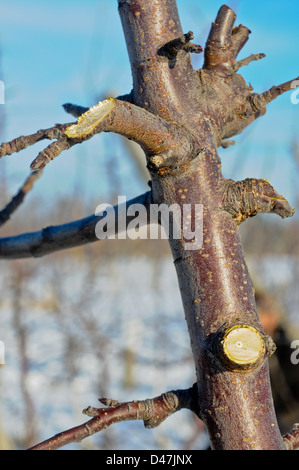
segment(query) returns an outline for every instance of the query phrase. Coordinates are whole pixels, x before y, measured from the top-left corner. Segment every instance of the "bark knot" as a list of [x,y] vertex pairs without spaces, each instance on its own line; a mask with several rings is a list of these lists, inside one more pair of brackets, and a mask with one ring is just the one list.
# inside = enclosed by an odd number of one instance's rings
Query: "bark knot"
[[253,217],[259,213],[275,213],[283,218],[290,217],[294,214],[295,210],[289,205],[288,201],[275,190],[267,180],[263,179],[248,178],[242,181],[236,182],[232,180],[226,180],[223,196],[223,209],[233,216],[233,218],[238,225],[240,224],[249,217]]

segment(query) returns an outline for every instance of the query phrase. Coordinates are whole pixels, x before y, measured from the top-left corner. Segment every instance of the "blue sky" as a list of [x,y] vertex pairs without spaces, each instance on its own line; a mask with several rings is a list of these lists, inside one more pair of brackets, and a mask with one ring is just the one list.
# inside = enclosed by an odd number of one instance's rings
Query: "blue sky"
[[[0,20],[0,45],[1,51],[0,78],[5,84],[5,104],[1,106],[0,111],[6,118],[1,140],[7,141],[21,134],[27,134],[56,123],[72,120],[63,110],[61,106],[65,101],[90,106],[107,94],[115,95],[128,92],[131,88],[131,75],[124,38],[118,14],[116,0],[55,0],[49,1],[37,0],[2,0]],[[247,177],[259,177],[268,178],[278,191],[286,195],[294,204],[294,194],[298,173],[290,152],[291,141],[298,135],[299,107],[292,104],[289,93],[268,106],[268,113],[238,137],[236,146],[221,152],[224,175],[238,180]],[[251,29],[252,33],[248,42],[241,53],[240,58],[260,51],[266,53],[267,57],[242,69],[241,73],[258,93],[272,86],[297,77],[299,73],[299,2],[293,0],[262,2],[255,0],[231,0],[226,3],[238,13],[236,24],[242,23]],[[45,173],[36,185],[35,191],[55,200],[55,196],[71,194],[77,188],[87,202],[91,196],[101,202],[110,196],[112,180],[109,164],[114,163],[114,175],[121,186],[117,193],[133,196],[146,189],[139,177],[119,138],[112,135],[105,134],[66,152],[47,166]],[[214,0],[177,0],[184,32],[192,29],[197,43],[204,45],[210,26],[222,2]],[[8,175],[12,195],[28,174],[30,163],[45,144],[37,144],[33,147],[0,161],[0,171]],[[200,60],[196,57],[193,63],[198,67],[202,66]]]

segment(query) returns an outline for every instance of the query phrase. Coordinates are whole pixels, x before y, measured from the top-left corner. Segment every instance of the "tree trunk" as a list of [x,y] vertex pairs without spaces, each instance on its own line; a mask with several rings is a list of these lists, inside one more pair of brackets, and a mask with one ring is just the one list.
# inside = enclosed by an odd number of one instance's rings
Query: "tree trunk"
[[[142,407],[145,424],[156,426],[167,416],[184,407],[191,409],[206,423],[213,449],[255,449],[276,450],[296,447],[298,443],[298,425],[283,442],[276,419],[269,380],[268,357],[276,350],[271,338],[264,334],[257,314],[253,286],[246,264],[238,231],[241,222],[261,212],[275,213],[284,218],[293,215],[294,211],[283,196],[279,195],[267,180],[249,179],[237,182],[223,178],[217,147],[232,145],[231,137],[241,132],[251,123],[265,113],[267,103],[298,85],[298,80],[287,82],[260,94],[254,93],[252,87],[247,85],[237,70],[253,61],[263,58],[265,54],[254,54],[237,62],[238,54],[248,40],[249,29],[241,25],[234,27],[235,13],[225,5],[221,7],[211,29],[204,51],[204,67],[196,72],[192,66],[190,53],[202,53],[202,47],[192,43],[193,32],[182,32],[175,0],[117,0],[129,54],[133,78],[133,92],[116,99],[110,98],[89,109],[67,104],[65,110],[78,117],[77,123],[59,124],[50,129],[43,129],[30,136],[22,136],[0,146],[0,157],[16,152],[43,139],[57,140],[39,153],[31,165],[31,170],[39,170],[62,152],[102,131],[118,133],[138,143],[145,152],[151,177],[151,191],[128,203],[138,203],[145,211],[145,224],[149,223],[153,203],[162,211],[162,205],[170,211],[173,224],[169,240],[177,273],[197,374],[197,385],[186,391],[172,392],[145,403],[135,402],[131,407],[120,404],[105,411],[91,411],[99,414],[91,423],[59,435],[59,445],[76,436],[84,437],[120,419],[140,419],[138,408]],[[0,239],[0,258],[39,256],[61,249],[96,241],[95,226],[101,215],[34,233]],[[3,224],[23,199],[33,181],[31,176],[21,192],[2,213]],[[55,438],[45,448],[58,445]],[[129,214],[124,223],[126,228],[130,222]]]
[[[267,356],[273,352],[271,341],[263,332],[256,310],[253,287],[244,258],[238,230],[239,221],[256,212],[244,209],[249,200],[249,192],[256,199],[274,199],[274,190],[270,187],[271,194],[262,186],[267,182],[239,182],[246,193],[246,183],[252,186],[233,215],[228,207],[238,196],[238,184],[225,180],[221,172],[221,163],[216,149],[225,139],[239,132],[264,111],[263,106],[249,106],[248,99],[252,89],[247,86],[241,76],[234,73],[235,56],[247,40],[249,31],[242,27],[232,29],[235,16],[230,8],[222,7],[211,31],[205,53],[205,68],[198,72],[193,69],[187,48],[176,44],[179,37],[183,44],[189,41],[181,28],[175,0],[119,0],[119,9],[131,63],[133,79],[131,102],[173,123],[188,134],[190,143],[190,154],[182,153],[176,148],[161,156],[147,154],[152,180],[153,203],[179,204],[183,211],[183,204],[203,204],[203,244],[200,250],[187,250],[185,240],[169,238],[177,273],[196,367],[199,394],[198,415],[206,423],[213,449],[285,449],[274,412],[270,387]],[[254,356],[240,361],[225,350],[225,341],[232,342],[234,346],[245,349],[251,337],[256,344]],[[197,214],[193,213],[190,222],[194,226]],[[231,46],[231,53],[227,54],[227,46]],[[229,196],[228,187],[232,190]]]

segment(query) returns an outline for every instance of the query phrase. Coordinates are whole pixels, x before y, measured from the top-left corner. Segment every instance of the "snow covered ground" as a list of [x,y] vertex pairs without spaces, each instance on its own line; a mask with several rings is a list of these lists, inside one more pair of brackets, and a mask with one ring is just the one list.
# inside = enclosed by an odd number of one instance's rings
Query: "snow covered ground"
[[[88,420],[81,412],[87,406],[100,406],[97,397],[111,397],[120,401],[150,398],[172,389],[188,388],[195,380],[187,330],[174,267],[168,256],[152,259],[142,256],[95,259],[84,262],[79,258],[59,256],[53,258],[12,263],[3,262],[0,277],[1,292],[0,315],[0,338],[5,344],[5,366],[0,368],[0,427],[11,437],[18,448],[23,448],[30,428],[37,442]],[[157,429],[145,430],[142,422],[120,423],[70,448],[147,449],[185,449],[196,432],[194,418],[189,411],[180,411],[168,419]],[[297,263],[281,258],[255,263],[255,271],[268,287],[280,288],[285,294],[285,305],[294,320],[298,305],[298,291],[289,288],[295,275]],[[196,448],[205,448],[207,440],[204,434],[191,445]]]
[[[190,387],[194,381],[188,336],[173,265],[169,259],[149,264],[149,260],[141,258],[97,261],[90,272],[90,266],[68,258],[63,264],[58,257],[49,264],[41,261],[25,263],[31,274],[23,272],[19,297],[20,305],[15,305],[14,292],[11,286],[20,276],[8,264],[3,263],[1,286],[0,336],[5,345],[5,366],[0,369],[1,404],[0,411],[1,426],[21,445],[28,425],[25,417],[26,399],[25,390],[32,399],[32,418],[39,440],[86,421],[87,417],[80,412],[89,405],[98,406],[97,397],[107,396],[123,401],[153,397],[167,390]],[[188,423],[192,414],[181,412],[168,420],[157,430],[144,430],[142,422],[120,424],[103,433],[109,434],[109,439],[100,435],[95,438],[97,445],[105,445],[100,441],[110,441],[115,448],[168,448],[183,445],[190,434]],[[25,365],[20,358],[21,351],[26,356]]]

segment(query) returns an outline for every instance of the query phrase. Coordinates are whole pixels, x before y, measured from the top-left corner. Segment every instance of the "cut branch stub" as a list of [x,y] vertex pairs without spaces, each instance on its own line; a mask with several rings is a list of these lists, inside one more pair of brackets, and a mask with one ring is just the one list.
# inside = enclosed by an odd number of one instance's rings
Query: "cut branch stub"
[[231,370],[235,370],[243,371],[250,370],[260,365],[265,355],[266,351],[265,343],[263,337],[257,329],[248,325],[234,325],[226,330],[225,332],[219,348],[221,358],[225,365]]
[[235,58],[232,52],[232,31],[236,16],[232,9],[225,5],[223,5],[219,11],[216,20],[213,24],[205,48],[205,59],[204,68],[209,69],[217,73],[227,75],[227,72],[230,71],[231,65]]
[[284,197],[278,194],[277,192],[267,180],[263,179],[248,178],[244,180],[235,182],[232,180],[227,180],[224,193],[224,209],[233,216],[233,219],[239,224],[241,223],[249,217],[253,217],[259,213],[275,213],[281,217],[284,218],[293,216],[295,211]]
[[116,100],[112,98],[108,98],[89,109],[83,114],[79,117],[77,123],[67,128],[65,132],[66,136],[70,138],[83,139],[91,134],[93,135],[99,125],[110,112],[115,108],[116,104]]

